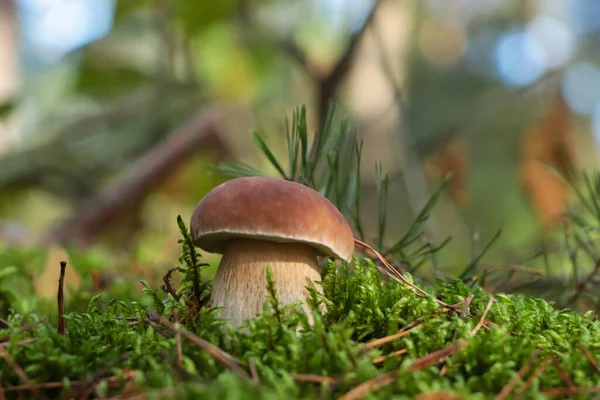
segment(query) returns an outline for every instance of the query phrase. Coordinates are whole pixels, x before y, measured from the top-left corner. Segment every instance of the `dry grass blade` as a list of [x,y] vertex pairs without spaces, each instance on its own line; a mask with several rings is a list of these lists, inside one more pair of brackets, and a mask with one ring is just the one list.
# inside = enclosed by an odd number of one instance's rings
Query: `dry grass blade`
[[[357,386],[339,398],[338,400],[354,400],[363,398],[364,396],[377,390],[394,382],[398,374],[398,369],[393,370],[366,381]],[[445,348],[428,354],[419,358],[409,367],[409,371],[413,372],[427,367],[449,356],[467,345],[468,341],[462,341],[453,344]]]
[[490,295],[490,298],[482,316],[475,328],[472,330],[470,335],[473,336],[481,329],[486,319],[486,317],[491,308],[492,305],[494,301],[494,297]]
[[37,339],[33,338],[31,339],[26,339],[13,343],[6,342],[0,343],[0,347],[15,346],[21,346],[26,345],[37,342]]
[[550,355],[551,360],[553,364],[559,373],[564,382],[566,383],[569,388],[573,389],[577,388],[577,387],[571,378],[568,374],[561,366],[557,359],[554,356]]
[[495,397],[496,400],[502,400],[506,398],[512,391],[516,385],[518,381],[523,379],[524,376],[528,373],[531,368],[533,362],[537,357],[539,353],[539,349],[536,349],[527,361],[521,368],[518,372],[501,390]]
[[414,372],[428,367],[436,363],[453,354],[457,351],[468,345],[468,341],[461,341],[451,345],[447,347],[433,352],[421,357],[414,361],[409,368],[409,371]]
[[[148,394],[144,393],[139,393],[141,394],[133,395],[129,394],[125,396],[121,394],[109,397],[104,400],[145,400],[149,398]],[[169,388],[163,389],[157,392],[153,392],[154,398],[167,398],[172,397],[178,394],[181,388],[175,387],[171,387]]]
[[464,301],[464,305],[462,309],[460,314],[461,318],[466,318],[467,314],[468,316],[468,311],[474,298],[474,295],[469,295]]
[[314,374],[292,374],[291,376],[295,381],[309,383],[323,383],[334,384],[339,382],[339,378],[335,378],[327,376],[323,376]]
[[[45,322],[46,318],[44,318],[29,324],[23,326],[20,330],[22,332],[26,332],[31,330],[35,327]],[[11,336],[12,335],[8,334],[1,337],[0,338],[0,343],[8,342],[10,340]]]
[[354,388],[337,399],[340,400],[357,400],[363,398],[370,393],[377,391],[377,390],[394,382],[396,379],[398,373],[398,369],[395,369],[371,379],[364,382]]
[[594,369],[599,373],[600,373],[600,367],[597,361],[591,352],[581,344],[578,344],[578,346],[584,355],[588,360]]
[[156,315],[156,316],[152,318],[175,333],[179,330],[181,335],[211,355],[215,360],[231,370],[233,372],[241,378],[245,380],[250,380],[250,378],[246,371],[239,366],[237,361],[230,355],[218,347],[203,339],[184,329],[179,329],[172,323],[165,318],[166,317]]
[[462,400],[466,398],[458,393],[449,392],[445,391],[437,391],[435,392],[429,392],[423,393],[416,397],[415,400]]
[[[65,386],[65,382],[61,381],[55,381],[57,382],[33,383],[27,384],[14,386],[4,389],[6,393],[7,392],[19,392],[32,391],[42,389],[52,389],[61,388]],[[83,382],[77,381],[70,381],[70,386],[75,386],[83,384]]]
[[[415,291],[414,293],[423,297],[433,297],[433,296],[422,289],[416,285],[410,282],[387,261],[381,254],[366,243],[359,240],[355,238],[354,240],[357,245],[370,251],[383,263],[386,268],[385,271],[391,278],[395,280],[399,283],[403,283],[411,287]],[[456,311],[455,307],[447,304],[440,300],[434,297],[437,303],[443,307],[451,309]]]
[[551,397],[558,397],[573,396],[579,394],[600,393],[600,386],[596,386],[594,387],[586,387],[564,388],[556,388],[544,390],[542,393],[546,396]]
[[372,361],[373,364],[377,364],[381,363],[390,358],[398,356],[406,353],[408,349],[401,349],[390,353],[386,355],[379,356],[374,358]]
[[440,370],[439,376],[445,376],[447,372],[448,368],[447,365],[443,365],[443,366]]
[[369,349],[381,346],[388,343],[401,338],[422,327],[424,324],[419,324],[408,329],[404,329],[395,334],[391,335],[368,342],[365,346],[366,349]]
[[527,380],[524,385],[518,393],[520,395],[526,392],[533,384],[534,380],[538,378],[547,368],[550,363],[552,362],[550,356],[546,356],[543,360],[538,366]]
[[[42,389],[54,389],[61,388],[65,386],[65,381],[56,381],[54,382],[33,383],[15,386],[4,389],[5,392],[29,392]],[[105,380],[109,385],[120,384],[121,377],[112,376]],[[70,381],[69,384],[73,387],[78,387],[83,385],[87,385],[87,382],[81,381]],[[128,379],[134,379],[135,371],[124,372],[124,377]]]

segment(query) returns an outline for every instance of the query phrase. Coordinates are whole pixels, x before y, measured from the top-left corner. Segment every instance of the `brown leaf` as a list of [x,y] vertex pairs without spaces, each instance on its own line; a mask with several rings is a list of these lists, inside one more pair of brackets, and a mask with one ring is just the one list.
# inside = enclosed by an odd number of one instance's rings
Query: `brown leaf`
[[466,398],[459,394],[453,392],[445,391],[437,391],[435,392],[431,392],[423,393],[416,397],[415,396],[415,400],[461,400]]
[[441,135],[435,146],[434,152],[426,157],[423,166],[425,174],[429,179],[435,180],[439,180],[445,177],[449,172],[452,175],[448,185],[448,194],[451,200],[459,207],[466,205],[470,200],[470,193],[468,188],[467,179],[468,160],[469,156],[466,144],[458,134],[452,131],[450,133]]
[[542,116],[525,134],[522,146],[521,180],[525,190],[540,220],[544,226],[551,226],[559,223],[562,214],[565,210],[565,202],[570,191],[567,183],[561,180],[548,166],[553,168],[565,177],[570,167],[574,162],[573,146],[570,115],[570,111],[560,91],[547,110]]
[[58,284],[61,270],[60,261],[67,261],[67,268],[65,276],[64,289],[67,294],[79,289],[80,285],[80,277],[70,264],[68,258],[68,254],[64,248],[56,245],[52,245],[48,248],[46,261],[42,273],[36,278],[34,283],[37,296],[44,299],[56,298],[58,291]]

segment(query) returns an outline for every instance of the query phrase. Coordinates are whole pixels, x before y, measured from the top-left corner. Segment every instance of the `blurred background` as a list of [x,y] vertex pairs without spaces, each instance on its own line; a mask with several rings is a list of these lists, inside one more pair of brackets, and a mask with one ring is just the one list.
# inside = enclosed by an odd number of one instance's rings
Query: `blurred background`
[[261,132],[281,157],[285,155],[283,124],[297,105],[306,104],[311,133],[322,127],[329,101],[334,99],[363,139],[363,217],[368,240],[377,234],[377,202],[374,166],[379,159],[390,177],[387,229],[391,241],[403,234],[448,171],[453,177],[431,217],[428,234],[435,241],[453,238],[437,255],[438,264],[449,267],[467,264],[503,226],[503,231],[482,261],[503,265],[516,265],[540,251],[562,221],[561,215],[574,193],[552,171],[597,169],[600,137],[600,2],[589,0],[223,0],[215,1],[169,0],[0,0],[0,238],[6,246],[42,246],[40,265],[66,256],[99,269],[111,260],[133,272],[160,277],[179,256],[177,214],[187,222],[196,202],[223,179],[211,167],[219,161],[241,160],[268,172],[270,167],[254,145],[251,131]]

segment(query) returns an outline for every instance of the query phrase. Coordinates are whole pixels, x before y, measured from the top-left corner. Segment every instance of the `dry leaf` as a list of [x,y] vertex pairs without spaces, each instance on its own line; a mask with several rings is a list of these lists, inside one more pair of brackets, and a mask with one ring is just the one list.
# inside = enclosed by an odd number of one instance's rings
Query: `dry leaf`
[[58,284],[60,276],[60,261],[67,261],[67,265],[64,283],[64,290],[67,295],[79,289],[80,285],[80,278],[77,272],[69,263],[68,255],[65,249],[56,245],[52,245],[47,250],[47,259],[41,274],[35,281],[35,289],[38,297],[47,299],[56,298],[58,291]]
[[465,399],[465,397],[456,393],[452,392],[444,391],[437,391],[435,392],[431,392],[423,393],[416,397],[415,396],[415,400],[461,400]]
[[445,177],[447,173],[451,173],[452,176],[448,185],[448,194],[450,198],[457,206],[461,207],[467,204],[470,200],[470,194],[467,183],[468,155],[466,144],[459,135],[453,131],[445,135],[441,135],[440,140],[436,143],[434,152],[427,157],[424,162],[424,172],[429,179],[439,180]]
[[565,202],[569,192],[569,186],[558,177],[549,167],[553,168],[562,175],[566,175],[569,168],[574,163],[573,144],[571,136],[570,111],[562,96],[559,92],[547,111],[529,130],[525,135],[523,143],[521,177],[525,190],[543,225],[550,226],[557,224],[565,210]]

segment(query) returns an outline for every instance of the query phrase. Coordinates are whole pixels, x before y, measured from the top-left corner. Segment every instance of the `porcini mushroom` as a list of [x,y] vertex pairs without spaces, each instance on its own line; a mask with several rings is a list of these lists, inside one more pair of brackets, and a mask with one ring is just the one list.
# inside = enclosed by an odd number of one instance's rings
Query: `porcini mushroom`
[[246,320],[259,314],[268,295],[266,288],[266,266],[270,266],[280,303],[284,305],[301,300],[305,311],[311,317],[306,301],[308,292],[305,287],[320,279],[318,256],[324,256],[351,261],[354,248],[354,240],[351,228],[338,209],[325,197],[316,191],[299,183],[268,177],[244,177],[231,180],[216,187],[197,204],[191,216],[190,229],[194,244],[206,252],[223,254],[213,282],[212,305],[222,307],[221,317],[228,319],[232,326],[238,327]]

